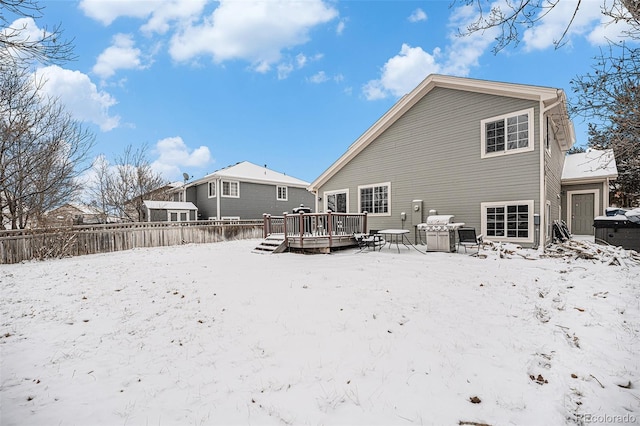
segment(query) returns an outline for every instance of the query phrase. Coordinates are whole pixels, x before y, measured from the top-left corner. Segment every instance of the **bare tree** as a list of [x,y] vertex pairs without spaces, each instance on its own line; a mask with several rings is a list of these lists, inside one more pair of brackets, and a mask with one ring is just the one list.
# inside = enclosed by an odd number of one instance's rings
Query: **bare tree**
[[35,0],[0,0],[0,39],[0,63],[18,65],[34,61],[46,64],[59,64],[75,59],[73,52],[73,45],[71,40],[63,40],[63,31],[60,24],[50,29],[45,27],[41,29],[42,33],[36,37],[29,34],[30,30],[26,21],[19,18],[31,18],[34,22],[43,16],[43,7]]
[[[494,28],[498,28],[500,32],[496,39],[494,51],[496,53],[511,44],[517,45],[521,39],[520,30],[531,28],[545,19],[549,12],[559,5],[562,0],[513,0],[505,2],[500,5],[488,0],[453,0],[452,5],[461,4],[475,8],[478,16],[476,20],[463,29],[459,29],[460,35],[464,36]],[[602,14],[610,18],[610,23],[627,22],[631,28],[627,35],[631,37],[637,37],[640,27],[640,2],[636,0],[601,0],[601,5]],[[554,45],[558,48],[565,44],[568,32],[575,19],[583,0],[578,0],[569,18],[564,31],[560,38],[554,41]]]
[[7,221],[13,229],[26,227],[30,221],[38,221],[46,211],[71,199],[78,191],[77,177],[87,168],[83,165],[94,142],[94,136],[71,117],[55,99],[42,96],[41,89],[44,81],[30,74],[26,68],[6,67],[0,75],[0,210],[3,216],[3,222]]
[[167,185],[167,181],[158,173],[153,170],[147,156],[147,145],[143,145],[135,150],[130,144],[122,154],[115,159],[114,164],[110,165],[104,156],[99,157],[94,164],[95,179],[92,185],[91,192],[94,202],[106,211],[130,221],[140,221],[143,215],[143,200],[165,200],[169,197],[162,189]]

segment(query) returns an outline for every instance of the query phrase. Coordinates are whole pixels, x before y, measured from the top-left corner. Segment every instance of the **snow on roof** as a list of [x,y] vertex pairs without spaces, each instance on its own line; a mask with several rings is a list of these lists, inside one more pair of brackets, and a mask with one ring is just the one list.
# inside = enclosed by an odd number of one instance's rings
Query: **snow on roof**
[[618,174],[613,150],[609,149],[603,150],[588,149],[586,152],[567,155],[565,158],[562,175],[562,181],[599,179],[608,178],[614,179],[617,178]]
[[184,202],[164,201],[160,201],[144,200],[143,203],[147,208],[152,209],[161,209],[184,210],[197,210],[197,207],[191,202]]
[[206,176],[202,180],[208,180],[213,177],[232,178],[243,181],[264,182],[289,185],[290,186],[307,187],[310,183],[270,169],[264,166],[259,166],[247,161],[243,161],[231,166],[221,169]]
[[72,202],[67,204],[73,207],[78,210],[83,214],[94,215],[102,214],[102,212],[98,209],[92,206],[80,203],[76,203]]

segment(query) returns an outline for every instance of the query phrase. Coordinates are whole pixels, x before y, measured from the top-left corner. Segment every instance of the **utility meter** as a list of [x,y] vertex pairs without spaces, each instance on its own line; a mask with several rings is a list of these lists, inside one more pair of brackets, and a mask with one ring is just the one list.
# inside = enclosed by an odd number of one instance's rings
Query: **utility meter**
[[415,226],[421,223],[423,223],[423,216],[422,212],[423,208],[422,203],[424,202],[421,200],[413,200],[412,203],[412,211],[411,209],[412,215],[412,225]]

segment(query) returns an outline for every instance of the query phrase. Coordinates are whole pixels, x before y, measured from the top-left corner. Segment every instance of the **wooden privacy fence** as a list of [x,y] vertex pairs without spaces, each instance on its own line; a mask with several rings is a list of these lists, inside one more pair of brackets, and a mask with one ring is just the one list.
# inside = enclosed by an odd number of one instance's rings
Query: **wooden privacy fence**
[[263,221],[248,221],[244,220],[222,221],[168,222],[154,222],[82,226],[42,229],[0,231],[0,264],[10,264],[28,260],[65,257],[125,250],[143,247],[169,246],[192,243],[211,243],[230,240],[261,238],[263,234]]

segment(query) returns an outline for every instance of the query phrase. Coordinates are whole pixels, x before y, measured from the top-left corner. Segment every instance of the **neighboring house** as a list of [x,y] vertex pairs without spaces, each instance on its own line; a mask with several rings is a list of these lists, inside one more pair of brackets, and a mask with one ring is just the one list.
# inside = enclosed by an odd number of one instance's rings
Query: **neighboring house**
[[244,161],[212,173],[198,180],[188,183],[173,191],[175,201],[182,200],[194,203],[198,208],[198,215],[200,220],[215,219],[262,219],[264,213],[280,216],[285,212],[290,212],[301,205],[312,206],[314,202],[314,196],[306,188],[309,183],[293,177]]
[[456,216],[454,220],[475,228],[488,240],[518,243],[529,247],[551,241],[552,221],[560,218],[561,175],[565,153],[575,142],[574,128],[568,117],[565,92],[560,89],[471,79],[431,74],[412,91],[403,97],[351,145],[345,153],[308,187],[316,196],[316,211],[368,212],[367,224],[370,229],[399,228],[412,229],[411,237],[416,237],[416,224],[425,221],[431,210]]
[[46,212],[44,218],[45,223],[39,226],[63,226],[89,224],[99,224],[114,221],[114,218],[108,217],[105,213],[94,207],[89,205],[78,203],[67,203],[59,207]]
[[[174,183],[169,183],[134,198],[126,201],[124,207],[124,213],[127,219],[133,221],[148,221],[143,217],[144,206],[143,204],[144,200],[159,201],[167,201],[172,200],[174,188],[182,187],[182,182],[172,182]],[[177,201],[184,201],[182,200],[174,200]]]
[[142,216],[141,221],[146,222],[168,221],[172,222],[179,221],[195,221],[198,217],[198,209],[192,202],[161,201],[145,200],[143,204]]
[[588,149],[586,152],[567,155],[565,159],[562,175],[562,219],[565,220],[571,233],[578,235],[594,235],[594,218],[605,215],[605,211],[609,204],[610,182],[616,179],[618,175],[613,149],[601,150]]

